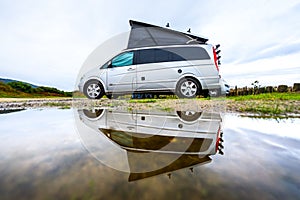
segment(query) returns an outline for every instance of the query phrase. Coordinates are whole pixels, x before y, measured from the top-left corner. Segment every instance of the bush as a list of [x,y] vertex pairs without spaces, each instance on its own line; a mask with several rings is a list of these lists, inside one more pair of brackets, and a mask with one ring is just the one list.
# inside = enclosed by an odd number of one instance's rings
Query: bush
[[283,93],[284,92],[288,92],[288,86],[286,85],[279,85],[277,89],[277,92]]
[[0,90],[3,91],[12,92],[16,93],[17,91],[26,93],[30,93],[34,95],[51,96],[59,96],[72,97],[72,92],[67,92],[59,90],[56,88],[51,87],[47,87],[41,86],[42,87],[32,88],[31,84],[15,81],[14,82],[10,82],[6,84],[2,83],[0,85]]
[[6,84],[19,91],[21,91],[27,93],[31,93],[33,92],[33,88],[29,84],[21,82],[13,81],[14,82],[10,82]]
[[45,92],[52,93],[63,94],[63,92],[55,88],[49,87],[45,87],[44,86],[36,88],[40,90],[40,91]]

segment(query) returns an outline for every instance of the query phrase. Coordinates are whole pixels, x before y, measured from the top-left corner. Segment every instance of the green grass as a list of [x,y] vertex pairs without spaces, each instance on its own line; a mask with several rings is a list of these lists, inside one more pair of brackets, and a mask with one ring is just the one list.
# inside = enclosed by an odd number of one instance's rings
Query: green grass
[[238,108],[239,111],[244,112],[252,113],[256,113],[260,114],[264,116],[275,116],[284,115],[290,113],[299,113],[300,110],[299,105],[300,97],[300,93],[293,92],[283,93],[279,93],[275,92],[277,93],[269,93],[254,95],[239,96],[233,97],[229,97],[226,99],[237,101],[233,104],[236,104]]
[[160,109],[167,112],[169,112],[173,110],[171,107],[164,107]]
[[238,101],[257,100],[296,100],[296,101],[300,100],[300,93],[292,92],[288,92],[290,93],[267,93],[255,95],[235,96],[237,97],[228,97],[228,99],[230,99]]
[[73,94],[73,96],[71,97],[76,98],[87,98],[84,94],[78,91],[74,91]]
[[290,113],[299,113],[300,109],[300,108],[296,102],[297,101],[292,102],[288,101],[284,101],[278,100],[272,101],[266,100],[264,101],[261,100],[257,101],[251,101],[243,102],[242,104],[236,103],[240,106],[238,110],[242,112],[256,113],[264,115],[276,116],[280,115],[284,115]]
[[154,103],[158,101],[155,99],[132,99],[127,102],[132,103]]
[[44,104],[45,106],[54,107],[62,107],[69,106],[67,105],[63,102],[48,102]]
[[71,109],[71,107],[66,105],[64,106],[59,107],[59,109]]
[[260,113],[265,114],[276,115],[284,113],[284,110],[280,108],[278,104],[274,105],[273,107],[273,105],[269,106],[264,105],[260,105],[253,107],[247,107],[241,110],[248,112]]

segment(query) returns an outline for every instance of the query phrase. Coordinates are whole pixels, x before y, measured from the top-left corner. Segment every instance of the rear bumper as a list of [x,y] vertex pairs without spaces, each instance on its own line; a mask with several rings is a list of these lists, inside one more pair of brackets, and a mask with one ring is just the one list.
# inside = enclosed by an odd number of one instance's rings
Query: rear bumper
[[211,97],[212,96],[219,96],[227,94],[225,93],[227,92],[223,89],[222,84],[221,78],[218,75],[217,77],[213,77],[203,78],[200,79],[202,85],[202,89],[204,90],[208,90]]
[[221,79],[218,77],[209,77],[207,78],[199,78],[200,81],[202,86],[202,89],[206,89],[210,90],[215,89],[221,89]]

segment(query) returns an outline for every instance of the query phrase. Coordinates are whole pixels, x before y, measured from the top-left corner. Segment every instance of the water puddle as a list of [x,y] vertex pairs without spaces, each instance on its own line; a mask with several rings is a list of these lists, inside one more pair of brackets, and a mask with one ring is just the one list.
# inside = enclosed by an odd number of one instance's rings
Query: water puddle
[[227,114],[212,112],[196,112],[191,110],[163,111],[124,110],[110,109],[69,109],[65,110],[52,108],[48,109],[17,110],[0,114],[0,144],[1,148],[0,157],[0,193],[1,199],[92,199],[187,199],[197,199],[201,198],[214,199],[287,199],[300,199],[300,177],[298,170],[300,163],[300,119],[296,118],[279,120],[242,117],[232,114]]

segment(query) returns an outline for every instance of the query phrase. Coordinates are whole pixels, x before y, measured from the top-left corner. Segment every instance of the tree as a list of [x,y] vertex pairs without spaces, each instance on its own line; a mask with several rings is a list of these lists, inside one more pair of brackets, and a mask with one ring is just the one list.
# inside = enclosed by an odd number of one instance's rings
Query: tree
[[258,94],[258,91],[261,85],[259,85],[259,81],[257,80],[252,83],[250,84],[254,87],[253,94]]

